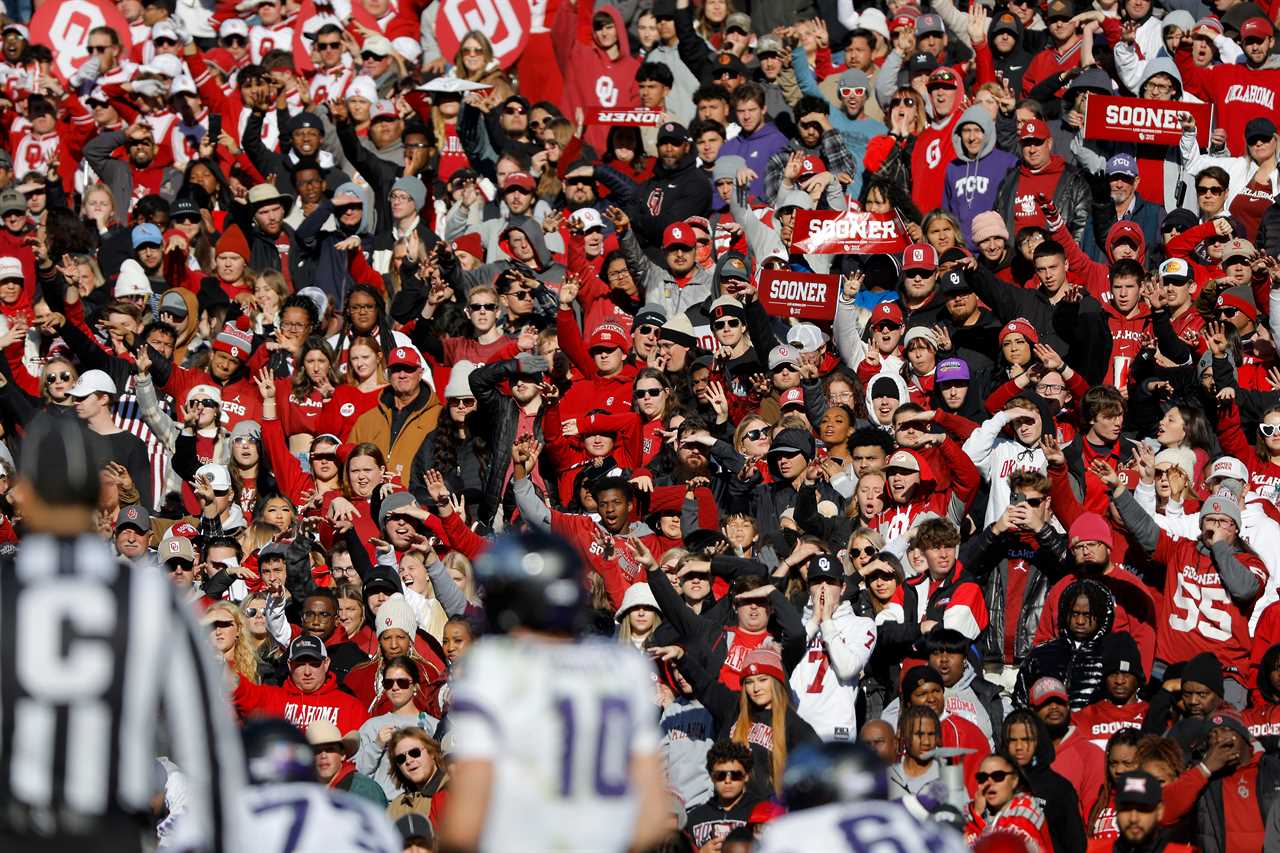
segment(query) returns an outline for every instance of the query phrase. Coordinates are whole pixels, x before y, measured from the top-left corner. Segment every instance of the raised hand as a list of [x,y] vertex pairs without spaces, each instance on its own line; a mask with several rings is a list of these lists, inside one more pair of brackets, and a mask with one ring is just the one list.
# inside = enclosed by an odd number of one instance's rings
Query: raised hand
[[1112,466],[1102,459],[1095,459],[1090,462],[1089,469],[1109,490],[1114,490],[1120,486],[1121,481],[1118,473]]
[[[1039,446],[1045,456],[1048,463],[1056,466],[1065,465],[1065,455],[1057,438],[1048,431],[1046,431],[1039,442]],[[1048,430],[1049,425],[1045,425]]]
[[630,218],[622,209],[611,204],[605,211],[605,215],[613,225],[616,232],[620,236],[630,228]]
[[1202,334],[1202,339],[1215,358],[1221,358],[1226,356],[1230,345],[1225,326],[1221,321],[1215,321],[1206,325],[1205,330]]

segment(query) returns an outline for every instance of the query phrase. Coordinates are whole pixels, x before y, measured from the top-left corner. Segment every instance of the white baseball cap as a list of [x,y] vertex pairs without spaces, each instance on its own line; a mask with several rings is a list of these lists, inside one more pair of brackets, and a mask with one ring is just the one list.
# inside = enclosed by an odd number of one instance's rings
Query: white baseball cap
[[98,369],[93,369],[81,374],[69,393],[73,398],[82,399],[97,393],[103,393],[114,396],[118,393],[115,383],[106,372]]
[[22,267],[21,261],[14,257],[0,257],[0,281],[12,279],[25,280]]
[[573,213],[570,218],[576,221],[584,232],[597,228],[604,229],[604,223],[601,215],[597,209],[586,207],[578,210]]
[[204,477],[208,479],[212,488],[216,491],[225,491],[231,489],[232,483],[228,468],[224,465],[216,463],[207,463],[196,470],[196,478]]
[[815,352],[830,339],[815,325],[808,323],[799,323],[789,330],[787,336],[787,343],[792,346],[804,352]]
[[1216,478],[1228,478],[1238,480],[1245,483],[1249,482],[1249,471],[1243,462],[1235,457],[1224,456],[1215,460],[1205,478],[1209,480]]
[[229,18],[221,23],[218,33],[219,38],[223,38],[234,35],[238,35],[247,38],[249,34],[248,24],[244,19],[238,18]]
[[372,78],[366,75],[358,75],[351,82],[346,91],[346,99],[362,98],[374,104],[379,100],[376,85]]

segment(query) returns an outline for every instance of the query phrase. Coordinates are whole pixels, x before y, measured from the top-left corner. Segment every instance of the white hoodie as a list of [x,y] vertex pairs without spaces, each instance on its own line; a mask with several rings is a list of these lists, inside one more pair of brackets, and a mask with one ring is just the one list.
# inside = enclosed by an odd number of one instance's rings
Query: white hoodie
[[1034,470],[1041,474],[1047,474],[1047,461],[1042,450],[1038,447],[1028,448],[1016,440],[1000,434],[1010,418],[1010,411],[999,411],[980,425],[964,443],[963,448],[989,485],[989,495],[985,518],[987,524],[993,523],[1002,515],[1009,505],[1010,494],[1009,477],[1016,470]]

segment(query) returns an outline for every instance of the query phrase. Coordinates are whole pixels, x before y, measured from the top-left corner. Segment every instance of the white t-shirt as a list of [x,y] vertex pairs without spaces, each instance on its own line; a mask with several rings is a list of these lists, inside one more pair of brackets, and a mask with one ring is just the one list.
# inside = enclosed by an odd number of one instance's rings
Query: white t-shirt
[[456,759],[492,761],[495,772],[488,813],[480,845],[483,850],[627,850],[640,803],[630,783],[631,759],[657,755],[659,740],[653,696],[654,667],[636,650],[605,641],[559,643],[502,637],[482,639],[467,653],[455,682],[449,715]]

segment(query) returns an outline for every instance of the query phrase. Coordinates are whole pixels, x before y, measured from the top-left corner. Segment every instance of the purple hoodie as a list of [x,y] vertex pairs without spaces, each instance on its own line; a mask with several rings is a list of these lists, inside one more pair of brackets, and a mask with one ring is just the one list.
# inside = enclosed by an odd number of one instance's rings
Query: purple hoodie
[[[943,196],[942,209],[955,215],[961,224],[964,237],[971,249],[976,249],[971,238],[971,224],[973,217],[982,212],[994,209],[1000,185],[1007,173],[1017,167],[1018,161],[1014,155],[996,148],[996,132],[994,122],[985,107],[977,105],[967,108],[953,131],[953,142],[956,158],[947,167],[944,174],[945,185]],[[984,139],[977,158],[970,159],[964,154],[960,130],[967,124],[977,124],[984,132]]]
[[723,157],[729,155],[741,156],[747,165],[758,177],[749,184],[750,193],[760,198],[764,198],[766,169],[769,158],[776,152],[785,148],[790,142],[772,122],[767,120],[751,134],[741,133],[723,145],[718,156]]

